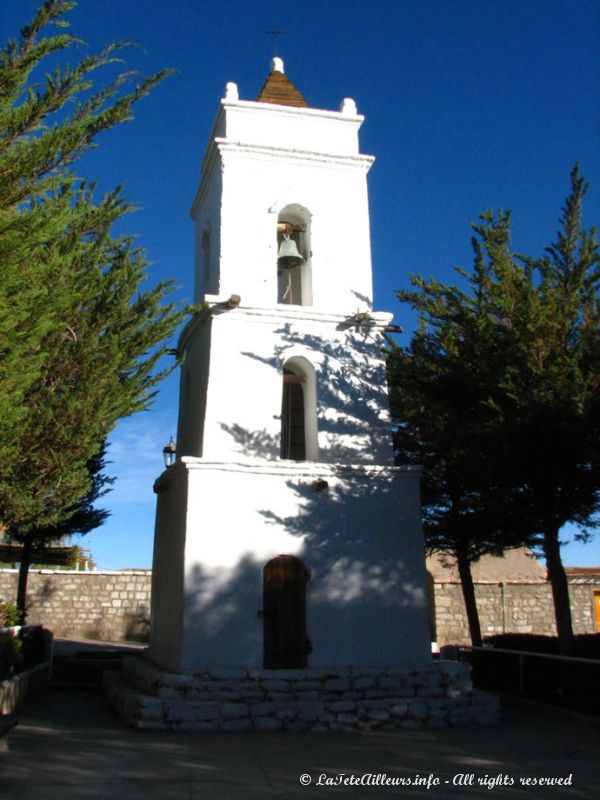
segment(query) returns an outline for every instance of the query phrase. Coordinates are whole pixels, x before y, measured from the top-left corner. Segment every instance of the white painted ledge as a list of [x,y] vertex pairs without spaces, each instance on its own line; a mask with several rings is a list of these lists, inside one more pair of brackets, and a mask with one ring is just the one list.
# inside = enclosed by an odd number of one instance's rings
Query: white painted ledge
[[233,462],[209,460],[196,457],[184,456],[171,467],[163,471],[154,484],[154,491],[158,493],[163,491],[184,472],[198,471],[279,476],[286,479],[314,479],[363,480],[367,478],[371,480],[383,479],[388,480],[420,480],[423,470],[421,466],[407,465],[400,466],[335,464],[320,462],[279,460],[267,461],[262,459]]

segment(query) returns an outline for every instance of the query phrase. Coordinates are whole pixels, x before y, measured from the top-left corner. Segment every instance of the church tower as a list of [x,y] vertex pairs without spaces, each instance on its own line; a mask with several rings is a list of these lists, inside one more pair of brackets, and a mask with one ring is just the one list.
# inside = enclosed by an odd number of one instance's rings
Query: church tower
[[239,100],[237,85],[228,82],[202,163],[200,184],[190,212],[196,228],[195,300],[199,307],[180,338],[181,380],[176,462],[155,483],[158,498],[153,576],[150,657],[159,668],[191,674],[208,668],[297,669],[420,667],[431,661],[417,469],[394,466],[382,346],[391,315],[373,310],[367,175],[374,158],[360,153],[358,134],[363,121],[353,100],[344,98],[339,111],[312,109],[287,77],[277,57],[256,101]]

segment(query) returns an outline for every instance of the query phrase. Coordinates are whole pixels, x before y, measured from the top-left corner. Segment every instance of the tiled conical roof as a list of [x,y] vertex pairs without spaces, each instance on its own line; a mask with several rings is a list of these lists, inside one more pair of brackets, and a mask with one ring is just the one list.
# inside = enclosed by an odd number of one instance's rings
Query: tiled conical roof
[[274,58],[271,67],[271,71],[264,84],[257,98],[257,102],[259,102],[296,107],[308,107],[306,100],[284,73],[283,68],[283,61],[279,58]]

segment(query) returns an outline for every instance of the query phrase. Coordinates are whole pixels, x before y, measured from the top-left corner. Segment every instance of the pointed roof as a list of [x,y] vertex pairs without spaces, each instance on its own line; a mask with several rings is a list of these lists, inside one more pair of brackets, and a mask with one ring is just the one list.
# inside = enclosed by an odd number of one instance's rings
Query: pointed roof
[[257,102],[259,102],[296,107],[308,107],[308,104],[303,96],[287,77],[284,72],[283,62],[281,58],[275,57],[271,63],[271,71],[264,84],[257,98]]

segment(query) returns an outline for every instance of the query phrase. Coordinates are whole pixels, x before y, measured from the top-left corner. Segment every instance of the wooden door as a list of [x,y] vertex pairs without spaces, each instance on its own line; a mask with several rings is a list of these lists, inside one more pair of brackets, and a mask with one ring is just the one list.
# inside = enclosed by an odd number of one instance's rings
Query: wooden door
[[291,555],[281,555],[266,563],[263,572],[263,609],[264,669],[301,668],[306,666],[309,647],[306,631],[306,584],[309,579],[309,573],[301,560]]
[[595,628],[596,632],[600,634],[600,591],[594,591],[594,608]]

